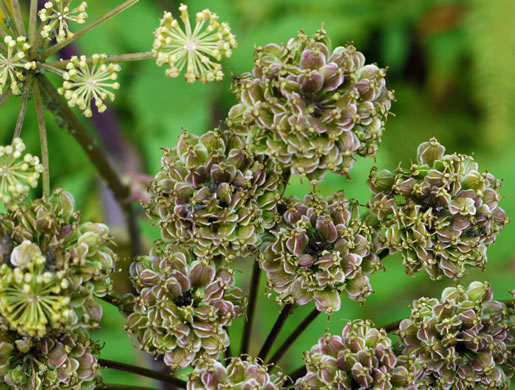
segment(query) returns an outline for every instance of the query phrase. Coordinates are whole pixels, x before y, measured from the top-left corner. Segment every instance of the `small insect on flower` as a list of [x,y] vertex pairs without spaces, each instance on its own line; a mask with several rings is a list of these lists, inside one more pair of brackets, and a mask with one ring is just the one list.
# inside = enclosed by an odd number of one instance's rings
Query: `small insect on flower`
[[105,101],[108,97],[112,102],[116,95],[108,89],[118,90],[120,86],[117,81],[117,74],[120,70],[119,64],[106,64],[107,56],[104,54],[95,54],[90,61],[84,56],[79,57],[74,56],[67,65],[67,70],[63,75],[64,82],[62,87],[58,90],[68,101],[70,107],[78,106],[83,112],[86,117],[92,117],[91,103],[93,99],[97,108],[100,113],[104,112],[107,108]]
[[40,20],[44,23],[46,23],[41,30],[41,36],[49,40],[56,39],[57,42],[61,42],[74,35],[70,30],[68,22],[72,21],[80,24],[84,24],[88,16],[85,11],[87,7],[87,3],[83,2],[76,8],[70,10],[70,5],[73,0],[53,0],[45,3],[44,8],[39,11]]
[[166,70],[166,75],[173,78],[177,77],[186,66],[185,78],[187,82],[192,83],[198,79],[202,83],[222,80],[223,74],[221,65],[213,60],[220,61],[224,56],[229,58],[232,54],[232,49],[236,47],[237,43],[227,23],[220,23],[217,15],[206,9],[196,14],[196,25],[192,31],[186,4],[179,7],[181,13],[180,18],[184,25],[184,30],[180,28],[178,21],[174,18],[170,12],[165,12],[159,28],[155,32],[155,39],[152,52],[156,55],[156,63],[160,66],[168,64],[170,68]]
[[30,186],[34,188],[38,185],[38,180],[43,169],[38,157],[30,154],[26,154],[22,157],[25,146],[23,142],[20,138],[14,138],[12,145],[4,146],[0,146],[0,200],[6,204],[13,200],[19,201],[27,195]]
[[22,81],[25,79],[24,70],[35,69],[36,65],[34,61],[27,61],[25,57],[30,47],[25,36],[18,36],[16,39],[8,35],[4,37],[4,45],[0,45],[0,94],[1,96],[6,85],[10,86],[11,91],[14,95],[18,95],[21,93]]

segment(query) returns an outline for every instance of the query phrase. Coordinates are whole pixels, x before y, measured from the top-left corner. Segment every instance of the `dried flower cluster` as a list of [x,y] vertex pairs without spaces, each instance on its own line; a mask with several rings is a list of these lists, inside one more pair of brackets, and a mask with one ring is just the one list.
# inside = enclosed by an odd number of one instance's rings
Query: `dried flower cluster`
[[208,258],[197,257],[189,251],[172,247],[154,246],[149,256],[143,257],[132,263],[130,273],[137,295],[125,297],[128,315],[126,329],[137,347],[156,355],[164,355],[164,362],[174,370],[196,364],[199,358],[217,358],[230,344],[226,328],[231,325],[232,321],[243,313],[245,301],[242,291],[234,285],[233,270],[211,263]]
[[213,130],[199,137],[185,132],[179,139],[178,145],[172,149],[165,149],[162,161],[162,169],[156,176],[152,184],[150,203],[146,207],[149,215],[158,217],[163,239],[172,243],[193,244],[195,252],[200,255],[216,255],[223,254],[227,261],[238,255],[244,255],[257,247],[260,242],[260,234],[274,225],[278,219],[277,204],[284,187],[283,178],[275,162],[263,155],[256,155],[248,150],[241,137],[235,136],[226,131]]
[[363,301],[373,291],[367,276],[382,267],[377,254],[379,246],[379,234],[359,218],[359,208],[357,204],[347,200],[342,192],[337,192],[326,200],[314,194],[306,196],[303,202],[295,199],[289,201],[280,223],[271,230],[271,236],[260,253],[259,259],[261,266],[267,273],[269,288],[277,293],[277,300],[282,303],[292,303],[303,305],[314,300],[319,311],[324,311],[330,314],[339,310],[341,305],[340,295],[344,292],[353,300]]
[[324,30],[319,30],[312,38],[301,32],[285,45],[270,44],[257,49],[253,71],[239,76],[235,84],[235,93],[239,101],[229,112],[228,124],[245,137],[250,145],[258,151],[272,156],[294,174],[316,179],[322,177],[326,170],[348,176],[356,156],[373,156],[380,142],[393,95],[385,88],[385,70],[373,65],[366,65],[364,56],[351,45],[332,49]]
[[255,359],[232,358],[226,365],[214,359],[208,359],[201,361],[189,376],[187,390],[207,390],[230,389],[251,389],[278,390],[283,389],[286,378],[280,371],[273,374],[269,374],[269,367],[262,365]]
[[65,331],[98,326],[102,313],[101,306],[95,298],[104,296],[111,290],[111,282],[109,277],[114,265],[114,253],[109,246],[110,238],[107,226],[96,223],[81,223],[79,213],[75,211],[73,197],[68,193],[58,189],[48,200],[36,199],[31,204],[19,206],[16,210],[0,215],[0,243],[3,256],[0,267],[0,315],[9,329],[25,336],[34,336],[41,337],[56,330]]
[[497,235],[508,221],[505,212],[498,206],[501,182],[489,173],[480,173],[477,165],[470,156],[456,154],[445,155],[445,148],[434,138],[418,147],[416,163],[412,163],[409,169],[400,167],[394,172],[384,170],[372,172],[369,181],[373,196],[370,202],[370,209],[386,230],[386,244],[391,252],[401,251],[406,269],[409,274],[425,269],[433,280],[445,277],[458,279],[464,276],[466,266],[484,268],[487,260],[486,248],[494,242]]
[[515,334],[514,309],[507,307],[504,303],[493,300],[493,292],[488,283],[473,282],[466,289],[461,286],[445,288],[440,299],[421,298],[414,301],[411,316],[400,323],[399,332],[400,341],[405,348],[404,353],[414,356],[421,361],[427,378],[434,389],[475,389],[479,388],[492,389],[507,389],[510,385],[510,379],[513,375],[515,366]]

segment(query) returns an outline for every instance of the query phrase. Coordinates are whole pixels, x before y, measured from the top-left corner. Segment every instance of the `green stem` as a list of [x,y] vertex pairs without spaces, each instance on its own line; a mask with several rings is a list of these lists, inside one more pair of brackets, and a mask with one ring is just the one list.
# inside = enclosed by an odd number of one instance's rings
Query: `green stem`
[[130,190],[129,186],[122,182],[120,177],[109,161],[105,153],[97,144],[86,128],[70,109],[67,103],[44,75],[39,75],[37,78],[50,103],[50,108],[54,114],[63,119],[69,127],[69,132],[80,145],[97,171],[107,184],[125,214],[133,255],[141,254],[143,246],[141,240],[141,236],[132,204],[128,200],[130,196]]
[[32,73],[29,73],[26,80],[25,87],[23,94],[18,117],[14,133],[13,139],[20,137],[23,126],[27,105],[31,90],[32,80]]
[[52,55],[56,53],[63,48],[89,32],[101,24],[105,22],[119,14],[132,6],[140,0],[128,0],[116,8],[106,14],[91,24],[80,30],[73,35],[69,37],[63,41],[52,46],[43,52],[41,56],[42,59],[45,59]]
[[31,0],[30,4],[29,23],[29,29],[28,38],[31,45],[34,45],[36,42],[36,34],[37,20],[38,4],[38,0]]
[[23,19],[20,7],[19,2],[18,0],[11,0],[11,4],[13,12],[15,27],[17,32],[19,36],[21,36],[25,35],[25,27],[23,21]]
[[177,378],[149,369],[141,367],[114,361],[103,359],[98,359],[99,365],[107,368],[116,370],[123,371],[158,380],[167,383],[174,385],[181,388],[186,388],[186,382]]
[[293,304],[286,304],[280,314],[268,336],[264,344],[259,353],[258,358],[264,362],[272,346],[289,315],[294,306]]
[[46,130],[46,126],[44,116],[44,111],[40,93],[39,88],[37,81],[34,81],[33,86],[33,92],[36,109],[40,135],[41,153],[43,168],[43,198],[48,199],[50,195],[50,184],[49,167],[48,146]]
[[[131,62],[143,60],[155,59],[155,55],[151,52],[140,52],[138,53],[133,53],[118,55],[111,55],[106,57],[106,63]],[[47,62],[46,65],[58,69],[63,69],[72,61],[68,60],[60,60],[62,61]],[[87,58],[86,62],[91,65],[93,62],[93,58]]]
[[297,327],[293,332],[283,343],[272,357],[266,364],[275,364],[280,361],[282,357],[297,339],[317,317],[321,313],[315,307],[308,315]]
[[250,287],[249,302],[247,308],[247,320],[245,323],[242,338],[240,353],[240,355],[244,355],[248,353],[250,338],[257,299],[257,292],[258,290],[261,271],[260,268],[259,263],[256,259],[254,262],[252,274]]

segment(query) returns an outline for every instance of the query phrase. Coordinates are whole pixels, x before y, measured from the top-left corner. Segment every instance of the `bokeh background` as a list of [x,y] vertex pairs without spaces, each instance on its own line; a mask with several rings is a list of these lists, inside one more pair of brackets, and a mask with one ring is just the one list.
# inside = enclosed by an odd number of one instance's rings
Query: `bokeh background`
[[[372,165],[394,169],[399,161],[415,159],[417,145],[435,135],[451,152],[473,154],[482,169],[504,179],[502,206],[510,217],[515,215],[515,26],[515,2],[510,0],[210,0],[185,1],[193,13],[208,7],[231,25],[239,44],[232,57],[223,62],[227,77],[221,82],[208,85],[188,84],[182,79],[168,79],[152,61],[122,65],[120,90],[110,112],[85,123],[105,146],[114,162],[127,177],[144,185],[144,175],[154,175],[160,167],[161,148],[174,146],[182,128],[198,135],[218,125],[235,101],[230,92],[231,75],[251,70],[255,45],[286,41],[301,29],[312,35],[323,23],[335,47],[352,40],[369,61],[388,67],[387,84],[397,95],[377,159],[358,159],[351,174],[352,182],[330,173],[321,185],[321,193],[328,194],[342,189],[365,204],[368,198],[367,177]],[[311,347],[326,329],[338,334],[347,319],[369,318],[380,326],[409,315],[409,304],[418,296],[437,296],[451,281],[432,282],[422,273],[413,278],[405,275],[399,255],[385,258],[386,272],[380,272],[370,278],[375,292],[362,307],[344,298],[342,310],[329,319],[322,314],[297,341],[279,364],[288,373],[300,366],[303,352]],[[70,136],[58,128],[48,114],[52,183],[72,192],[85,217],[114,225],[120,257],[127,258],[128,242],[116,209],[86,158]],[[77,41],[76,48],[83,54],[103,53],[115,54],[150,50],[155,30],[164,9],[177,13],[179,2],[168,0],[142,0],[139,4]],[[515,289],[515,225],[509,224],[488,252],[489,262],[485,272],[473,271],[462,281],[490,280],[498,299],[509,299],[508,289]],[[101,357],[139,365],[150,365],[152,360],[134,349],[123,331],[123,318],[111,307],[106,306],[102,329],[94,332],[95,337],[105,342]],[[263,276],[250,352],[256,354],[281,309],[273,301],[265,299]],[[20,101],[11,98],[0,110],[2,144],[10,142]],[[34,112],[29,109],[22,136],[32,152],[38,153],[38,132]],[[281,333],[276,348],[314,307],[310,304],[296,310]],[[106,383],[152,385],[150,381],[122,373],[105,371]],[[119,4],[121,0],[89,0],[90,22]],[[141,226],[147,246],[160,234],[139,209]],[[243,322],[240,318],[230,330],[234,351],[239,348]],[[239,264],[238,277],[243,288],[248,289],[251,265]],[[310,188],[294,178],[287,193],[302,197]],[[116,286],[122,291],[127,288],[126,280],[119,275]]]

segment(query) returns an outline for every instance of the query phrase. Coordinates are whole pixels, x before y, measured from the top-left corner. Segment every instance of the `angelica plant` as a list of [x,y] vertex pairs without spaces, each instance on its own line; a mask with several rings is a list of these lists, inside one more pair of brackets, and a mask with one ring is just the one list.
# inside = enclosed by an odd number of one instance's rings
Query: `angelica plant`
[[[349,178],[356,159],[375,156],[386,128],[394,95],[386,81],[386,68],[370,63],[354,45],[333,46],[323,26],[311,36],[301,31],[286,43],[255,47],[254,68],[233,78],[235,102],[220,125],[199,136],[184,130],[175,147],[162,149],[161,168],[152,179],[141,204],[146,216],[159,227],[161,237],[142,252],[134,207],[134,187],[122,179],[104,150],[94,142],[80,118],[104,112],[123,88],[118,80],[122,62],[152,60],[158,66],[166,65],[165,76],[176,77],[183,73],[186,82],[212,83],[225,77],[220,60],[238,46],[229,26],[209,9],[197,11],[193,25],[186,4],[165,13],[155,29],[153,47],[140,53],[95,53],[63,58],[62,50],[139,1],[128,0],[88,25],[87,3],[70,0],[30,1],[27,16],[20,0],[0,0],[4,23],[0,28],[0,105],[8,99],[20,99],[20,109],[11,144],[0,147],[0,199],[4,205],[0,225],[0,389],[138,389],[104,382],[100,368],[126,371],[161,381],[166,388],[205,389],[509,389],[515,366],[515,301],[497,301],[488,281],[477,281],[464,286],[459,283],[469,269],[487,267],[487,250],[509,221],[500,205],[501,180],[479,168],[470,155],[449,154],[434,137],[418,146],[415,163],[393,170],[373,168],[368,179],[370,199],[364,204],[348,197],[342,187],[326,198],[318,189],[328,172]],[[83,149],[124,210],[134,249],[126,277],[132,285],[132,291],[119,295],[112,276],[118,255],[108,225],[84,220],[70,193],[51,182],[44,110],[50,111]],[[344,322],[338,334],[320,331],[316,345],[306,347],[302,366],[291,373],[279,368],[286,351],[318,316],[338,313],[350,298],[364,305],[374,289],[373,273],[388,269],[387,256],[400,252],[408,275],[424,270],[433,279],[451,279],[456,285],[444,289],[440,298],[414,297],[410,317],[379,327],[364,316]],[[125,318],[124,330],[135,347],[167,365],[166,372],[101,359],[102,340],[93,340],[90,331],[101,326],[102,300],[115,306]],[[248,354],[258,296],[275,301],[281,311],[258,353]],[[33,100],[40,134],[41,158],[27,153],[22,139],[28,103]],[[269,357],[281,330],[298,307],[310,304],[315,308]],[[312,191],[302,199],[285,196],[292,175],[310,183]],[[235,268],[242,265],[251,273],[250,292],[240,288]],[[245,322],[239,351],[231,325],[240,318]],[[30,191],[42,178],[41,198]],[[266,291],[259,291],[260,276],[266,277]]]

